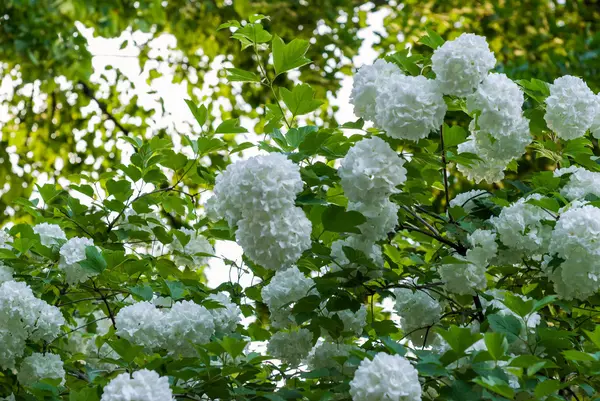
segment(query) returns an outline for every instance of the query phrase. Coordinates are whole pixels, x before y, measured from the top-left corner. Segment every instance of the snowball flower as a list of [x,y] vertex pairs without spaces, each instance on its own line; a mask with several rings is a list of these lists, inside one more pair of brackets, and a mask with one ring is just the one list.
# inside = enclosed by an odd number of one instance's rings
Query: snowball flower
[[465,192],[456,195],[449,203],[450,207],[454,207],[458,206],[461,207],[468,213],[472,212],[477,206],[475,200],[481,200],[490,196],[490,192],[483,190],[473,190]]
[[586,195],[592,195],[600,197],[600,173],[589,171],[580,167],[572,166],[567,168],[558,169],[554,171],[554,177],[560,177],[568,173],[570,174],[569,180],[565,186],[560,191],[563,196],[570,200],[584,199]]
[[[331,317],[334,315],[337,315],[343,323],[343,333],[346,333],[352,336],[359,336],[363,333],[363,329],[366,324],[367,310],[365,305],[361,305],[361,307],[355,312],[348,309],[332,312],[328,312],[325,308],[324,313],[325,315]],[[332,333],[326,333],[329,335]]]
[[574,139],[585,135],[586,131],[591,128],[597,115],[600,111],[600,106],[596,97],[584,81],[579,78],[567,75],[556,79],[550,86],[550,96],[546,98],[546,113],[544,117],[549,128],[553,131],[561,138],[567,140]]
[[472,263],[485,266],[489,263],[489,261],[496,257],[498,249],[496,241],[496,233],[490,230],[478,229],[468,236],[468,240],[472,247],[471,249],[467,250],[466,255],[467,260]]
[[596,100],[598,107],[598,109],[595,116],[591,128],[590,126],[590,130],[592,134],[595,138],[600,139],[600,94],[596,94]]
[[1,261],[0,263],[0,284],[1,284],[7,281],[11,281],[13,278],[13,269],[8,266],[4,265]]
[[378,137],[372,137],[358,142],[351,148],[341,162],[338,174],[341,179],[341,184],[348,199],[357,202],[371,203],[373,199],[378,200],[400,191],[395,188],[406,181],[406,170],[403,166],[405,161],[397,155],[385,141]]
[[376,99],[376,108],[375,125],[386,131],[387,135],[393,138],[417,141],[428,136],[430,132],[439,129],[443,122],[447,107],[438,83],[423,76],[395,76],[394,79],[388,81],[380,90]]
[[376,100],[381,89],[398,76],[402,76],[403,72],[393,63],[388,62],[382,59],[377,59],[373,65],[366,65],[361,67],[354,76],[352,90],[350,96],[350,102],[354,107],[354,114],[358,117],[372,121],[375,119],[375,108]]
[[529,121],[520,115],[513,118],[509,124],[502,130],[495,131],[483,128],[483,126],[476,127],[475,120],[472,121],[469,127],[472,134],[471,137],[475,142],[478,156],[484,160],[491,158],[508,162],[521,156],[526,150],[527,145],[531,143],[532,139],[529,128]]
[[174,401],[172,392],[169,386],[169,382],[168,378],[159,376],[156,372],[145,369],[133,372],[132,379],[128,373],[120,374],[110,381],[104,388],[101,401]]
[[552,230],[552,227],[543,223],[546,220],[553,220],[552,216],[545,210],[538,206],[526,202],[531,199],[539,200],[543,197],[537,193],[524,198],[520,199],[511,205],[503,208],[499,216],[490,218],[490,222],[494,225],[498,234],[499,240],[506,246],[516,251],[526,252],[530,255],[540,254],[545,252],[547,248]]
[[60,261],[58,267],[65,272],[67,284],[72,285],[85,282],[91,277],[95,276],[99,273],[85,269],[78,263],[86,259],[86,248],[89,246],[94,246],[93,240],[88,238],[74,237],[66,242],[60,249]]
[[282,209],[288,209],[294,206],[296,194],[302,190],[303,184],[301,179],[299,166],[288,159],[285,155],[277,153],[252,157],[229,165],[226,170],[217,176],[214,190],[215,198],[212,204],[215,208],[214,212],[227,220],[232,227],[243,217],[250,217],[256,213],[262,213],[266,214],[277,213]]
[[24,386],[28,386],[44,379],[55,379],[60,380],[60,384],[64,384],[65,380],[65,371],[63,367],[63,363],[59,355],[49,353],[45,354],[37,353],[33,353],[32,355],[25,358],[21,363],[17,377],[20,384]]
[[486,265],[476,264],[471,263],[465,259],[455,256],[458,260],[462,259],[462,263],[458,262],[449,264],[445,264],[439,267],[438,272],[442,281],[444,282],[444,287],[448,292],[463,295],[473,295],[478,291],[484,290],[487,286],[486,273]]
[[253,215],[239,221],[236,236],[237,242],[243,249],[247,257],[256,263],[268,269],[274,270],[293,264],[299,259],[303,252],[311,247],[311,239],[312,225],[302,209],[297,207],[291,207],[275,213],[268,213],[258,212]]
[[174,240],[171,244],[172,249],[192,258],[190,259],[177,255],[175,257],[175,262],[181,265],[192,267],[194,269],[207,265],[210,258],[209,256],[196,254],[204,254],[213,255],[215,252],[211,244],[204,236],[197,234],[195,230],[184,228],[178,230],[190,239],[188,241],[183,247],[182,243],[177,236],[174,236]]
[[347,344],[330,342],[322,342],[314,347],[309,356],[307,362],[308,365],[311,370],[324,369],[330,369],[334,368],[340,370],[348,367],[347,364],[342,365],[338,360],[342,358],[349,357],[352,346]]
[[391,355],[381,352],[371,360],[365,358],[360,364],[354,375],[353,379],[350,383],[350,392],[353,401],[421,401],[421,389],[417,371],[410,363],[407,359],[399,355]]
[[215,326],[212,315],[206,308],[191,301],[176,302],[166,314],[164,322],[166,326],[164,335],[165,341],[165,347],[171,351],[185,353],[193,350],[192,344],[198,345],[208,343],[215,330]]
[[496,158],[479,148],[478,144],[473,136],[469,136],[469,140],[458,145],[457,149],[459,154],[464,153],[472,153],[480,157],[481,160],[474,160],[468,165],[458,164],[457,167],[460,172],[466,176],[469,180],[473,180],[477,183],[484,181],[491,183],[501,181],[504,177],[504,171],[510,161]]
[[281,331],[274,334],[269,341],[267,347],[267,353],[293,366],[300,364],[309,354],[311,350],[313,334],[307,329],[302,328],[294,331],[285,332]]
[[221,292],[221,293],[209,295],[208,299],[215,301],[222,305],[222,308],[209,309],[209,312],[212,316],[216,332],[227,334],[233,332],[236,328],[241,319],[241,311],[237,305],[233,303],[226,293]]
[[164,335],[165,317],[162,311],[158,309],[150,302],[144,301],[123,307],[118,313],[115,318],[116,328],[116,334],[126,339],[132,343],[138,345],[151,349],[161,347],[164,341]]
[[63,230],[56,224],[41,223],[34,226],[33,229],[34,233],[39,234],[42,245],[49,247],[53,245],[58,245],[60,241],[66,241],[67,239],[65,234]]
[[451,41],[446,42],[441,46],[435,50],[431,58],[433,72],[436,74],[436,80],[439,84],[442,91],[445,94],[457,96],[465,96],[471,94],[485,78],[490,70],[494,67],[496,60],[493,54],[490,50],[485,37],[468,33],[464,33],[457,38]]
[[430,293],[425,290],[418,290],[414,291],[407,288],[395,289],[395,294],[396,302],[394,308],[401,319],[401,326],[406,335],[417,330],[426,328],[435,324],[440,320],[442,312],[442,308],[440,304]]
[[362,202],[349,202],[347,208],[350,211],[356,211],[362,214],[368,220],[357,227],[361,232],[361,236],[369,241],[373,242],[386,239],[388,233],[392,232],[398,223],[398,212],[399,206],[386,198],[379,200],[374,200],[368,203]]

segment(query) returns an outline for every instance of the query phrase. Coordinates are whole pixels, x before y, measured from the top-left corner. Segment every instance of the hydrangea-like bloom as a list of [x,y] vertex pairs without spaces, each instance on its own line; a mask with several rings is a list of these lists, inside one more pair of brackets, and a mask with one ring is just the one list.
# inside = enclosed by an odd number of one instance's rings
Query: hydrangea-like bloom
[[1,229],[0,230],[0,248],[3,249],[9,249],[10,247],[11,246],[7,243],[11,241],[11,236],[5,231]]
[[34,233],[39,234],[42,245],[49,247],[53,245],[58,245],[60,241],[66,241],[67,239],[65,234],[63,230],[56,224],[41,223],[34,226],[33,229]]
[[11,281],[13,278],[13,269],[8,266],[4,265],[1,261],[0,263],[0,284],[1,284],[7,281]]
[[518,85],[508,78],[505,74],[497,73],[490,73],[478,87],[476,91],[467,97],[466,103],[469,113],[474,113],[479,112],[477,119],[477,124],[481,130],[491,132],[504,132],[510,129],[515,118],[521,116],[524,99],[523,92]]
[[33,341],[43,340],[48,342],[57,337],[60,332],[60,327],[66,323],[59,309],[35,297],[31,289],[24,283],[13,281],[8,281],[0,284],[0,345],[0,368],[5,369],[13,368],[16,360],[23,355],[27,338]]
[[472,121],[469,127],[476,145],[478,156],[484,160],[486,160],[491,157],[497,160],[505,160],[507,165],[512,159],[520,157],[526,150],[527,145],[531,143],[532,139],[529,128],[529,121],[520,115],[513,117],[510,123],[502,130],[494,131],[485,129],[482,125],[476,130],[475,120]]
[[393,138],[404,139],[415,141],[427,137],[431,131],[439,129],[443,122],[447,107],[438,83],[423,76],[395,76],[394,79],[388,81],[380,90],[376,100],[376,109],[375,124],[380,128],[385,130],[387,135]]
[[[463,295],[474,295],[478,289],[480,291],[487,287],[486,272],[486,265],[474,264],[464,259],[464,263],[459,263],[445,264],[439,267],[438,272],[442,281],[444,282],[444,287],[448,292]],[[458,260],[462,258],[455,256]]]
[[294,331],[285,332],[281,331],[274,334],[269,341],[267,347],[267,353],[293,366],[300,364],[309,354],[312,348],[312,341],[313,335],[309,330],[302,328]]
[[592,134],[595,138],[600,139],[600,94],[596,94],[596,100],[598,107],[598,109],[595,116],[591,126],[590,130]]
[[545,120],[549,128],[555,132],[561,138],[567,140],[574,139],[585,135],[586,131],[590,129],[600,109],[600,105],[596,97],[584,81],[579,78],[567,75],[556,79],[550,86],[550,96],[546,98],[546,109]]
[[208,298],[221,304],[224,307],[215,309],[210,309],[209,311],[212,316],[216,332],[227,334],[233,332],[236,328],[241,319],[241,310],[235,303],[234,304],[226,293],[221,292],[217,294],[211,294]]
[[174,240],[171,244],[172,249],[191,257],[191,260],[185,257],[179,256],[175,256],[175,262],[181,265],[192,267],[194,269],[208,264],[210,257],[203,255],[196,255],[199,254],[204,254],[213,255],[215,251],[209,241],[204,236],[197,234],[195,230],[185,228],[178,230],[190,238],[184,247],[176,236],[174,236]]
[[361,232],[361,236],[368,240],[373,242],[385,239],[388,233],[394,230],[398,222],[398,212],[399,206],[386,198],[380,200],[375,200],[368,203],[360,202],[348,202],[347,210],[357,211],[366,217],[367,221],[358,226]]
[[293,323],[290,319],[290,310],[291,306],[285,308],[284,305],[296,302],[302,298],[308,296],[315,283],[311,278],[305,277],[303,273],[299,271],[295,265],[284,270],[279,270],[267,285],[263,287],[261,293],[263,302],[267,305],[271,314],[271,324],[275,327],[283,327],[289,323]]
[[473,263],[486,266],[489,262],[489,261],[496,257],[498,249],[496,241],[496,233],[490,230],[478,229],[468,236],[468,240],[472,247],[472,248],[467,251],[466,255],[466,259]]
[[74,237],[66,242],[60,249],[60,261],[58,267],[65,272],[67,283],[71,285],[84,282],[98,273],[82,268],[83,267],[78,263],[86,259],[86,247],[90,246],[94,246],[93,240],[88,238]]
[[361,362],[350,384],[350,392],[353,401],[421,401],[421,390],[417,370],[412,366],[408,360],[401,356],[397,355],[391,355],[381,352],[376,355],[372,361],[366,358]]
[[144,301],[123,307],[118,313],[115,318],[116,326],[118,335],[137,345],[152,349],[161,347],[164,342],[164,327],[166,326],[165,317],[162,311],[156,308],[152,303]]
[[493,54],[490,50],[485,37],[480,36],[468,33],[464,33],[456,39],[445,43],[435,50],[431,58],[432,65],[432,69],[436,75],[436,81],[438,81],[441,89],[444,94],[459,96],[465,96],[471,94],[485,78],[490,70],[495,66],[496,60]]
[[483,190],[472,190],[465,192],[461,193],[455,196],[449,203],[450,207],[460,206],[468,213],[473,211],[477,205],[474,200],[481,200],[485,198],[490,196],[490,192]]
[[242,218],[249,217],[258,212],[267,214],[278,213],[283,209],[293,208],[296,195],[302,190],[303,186],[298,165],[289,160],[285,155],[278,153],[272,153],[265,156],[257,156],[234,163],[228,166],[224,172],[217,176],[214,191],[216,212],[228,221],[231,226],[235,225]]
[[25,358],[21,363],[17,377],[20,384],[24,386],[28,386],[44,379],[60,379],[60,384],[64,384],[65,380],[65,371],[63,367],[63,363],[59,355],[49,353],[45,354],[37,353],[33,353],[32,355]]
[[366,324],[367,310],[365,305],[361,305],[361,307],[355,312],[348,309],[334,312],[329,312],[325,309],[324,311],[325,315],[330,316],[337,315],[343,323],[343,332],[355,336],[359,336],[363,333],[363,329]]
[[341,179],[341,184],[348,199],[357,202],[371,203],[373,199],[379,200],[399,191],[396,187],[406,181],[406,170],[403,166],[405,161],[397,155],[385,141],[378,137],[372,137],[358,142],[351,148],[342,160],[338,173]]
[[472,153],[477,155],[483,160],[476,160],[468,165],[458,164],[457,167],[460,172],[466,176],[469,180],[473,180],[477,183],[484,181],[491,183],[501,181],[504,177],[504,170],[510,161],[498,159],[479,148],[473,136],[470,136],[466,142],[459,144],[457,149],[459,154],[464,153]]
[[442,312],[442,308],[439,302],[429,292],[422,290],[418,290],[414,291],[407,288],[401,288],[395,290],[396,303],[394,308],[400,317],[402,328],[406,334],[410,333],[416,330],[426,328],[435,324],[440,320]]
[[559,177],[568,173],[571,174],[568,182],[561,190],[561,194],[570,200],[583,199],[587,195],[594,195],[600,197],[600,173],[589,171],[580,167],[573,166],[566,168],[558,169],[554,171],[554,176]]
[[172,392],[169,386],[168,378],[159,376],[156,372],[145,369],[133,373],[132,378],[126,373],[122,373],[109,382],[104,388],[101,401],[174,401]]
[[322,342],[314,347],[309,356],[307,362],[308,365],[311,370],[324,369],[330,369],[334,368],[340,370],[349,368],[349,365],[345,363],[342,365],[339,361],[340,358],[348,357],[350,355],[350,351],[353,347],[347,344],[330,342]]
[[503,208],[499,216],[490,218],[490,221],[496,229],[500,240],[504,245],[514,250],[529,253],[530,255],[541,254],[546,251],[552,231],[552,227],[543,223],[543,221],[552,219],[551,215],[539,206],[527,203],[528,200],[533,199],[539,200],[543,197],[537,193],[521,199],[510,206]]
[[211,313],[206,308],[191,301],[176,302],[166,314],[165,318],[166,330],[165,334],[166,348],[172,351],[185,353],[193,350],[192,344],[198,345],[208,343],[215,331],[215,327]]
[[301,208],[291,207],[282,210],[277,213],[270,214],[265,212],[258,212],[251,216],[239,221],[236,236],[237,241],[249,258],[256,263],[268,269],[275,270],[279,269],[283,266],[288,266],[295,263],[306,249],[310,249],[312,225]]
[[[361,236],[351,235],[344,239],[334,241],[331,246],[331,257],[336,261],[336,268],[338,264],[347,268],[351,261],[346,256],[343,249],[345,246],[363,252],[367,258],[373,262],[377,266],[383,266],[384,263],[382,251],[380,246],[364,240]],[[355,265],[350,267],[356,267]]]
[[381,89],[397,76],[405,75],[394,63],[387,62],[382,59],[377,59],[373,65],[366,65],[361,67],[354,76],[353,86],[350,96],[350,102],[354,107],[354,114],[358,117],[372,121],[375,119],[375,108],[376,100]]

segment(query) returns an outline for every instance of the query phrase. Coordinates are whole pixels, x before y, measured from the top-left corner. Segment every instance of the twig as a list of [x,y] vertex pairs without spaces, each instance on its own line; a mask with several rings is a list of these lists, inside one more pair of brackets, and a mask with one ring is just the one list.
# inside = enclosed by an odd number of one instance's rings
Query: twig
[[85,95],[96,103],[100,109],[125,135],[130,136],[131,132],[122,125],[108,110],[107,105],[98,99],[95,95],[93,90],[83,81],[79,81],[79,83],[82,87],[84,95]]
[[[441,156],[443,167],[443,174],[445,194],[445,201],[446,199],[445,208],[445,212],[448,213],[449,202],[449,198],[447,170],[447,164],[445,150],[444,142],[443,127],[443,123],[440,129],[440,136],[441,152]],[[452,215],[448,214],[450,221],[452,221]]]

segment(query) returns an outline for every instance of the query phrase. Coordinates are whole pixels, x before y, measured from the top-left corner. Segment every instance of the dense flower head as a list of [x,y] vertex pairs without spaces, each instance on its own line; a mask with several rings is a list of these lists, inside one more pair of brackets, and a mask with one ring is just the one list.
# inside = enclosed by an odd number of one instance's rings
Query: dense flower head
[[485,190],[479,190],[475,189],[470,191],[464,192],[457,195],[449,202],[450,207],[453,207],[457,206],[462,207],[468,214],[472,211],[477,207],[476,200],[481,200],[487,197],[491,196],[489,192]]
[[65,380],[65,371],[63,367],[63,362],[59,355],[48,353],[44,354],[38,353],[34,353],[22,360],[17,377],[20,384],[24,386],[28,386],[44,379],[58,379],[60,384],[64,384]]
[[375,199],[368,203],[362,202],[348,202],[347,210],[356,211],[362,214],[368,220],[357,227],[361,232],[361,236],[366,239],[373,242],[387,238],[387,234],[395,229],[398,222],[398,214],[399,206],[386,198],[379,200]]
[[263,287],[261,294],[263,302],[267,305],[271,314],[271,324],[275,327],[282,327],[292,322],[290,319],[290,307],[284,307],[284,305],[294,303],[304,297],[308,296],[315,284],[313,280],[307,277],[295,266],[291,266],[284,270],[279,270],[267,285]]
[[374,199],[379,200],[399,191],[396,187],[406,181],[406,170],[403,166],[405,161],[397,155],[387,143],[377,136],[358,141],[348,152],[342,160],[338,173],[341,179],[341,184],[347,197],[352,201],[370,203]]
[[324,369],[330,369],[334,368],[341,371],[349,367],[345,362],[342,366],[339,360],[343,358],[348,357],[353,346],[348,344],[325,341],[316,345],[312,350],[307,360],[307,364],[311,370]]
[[209,311],[212,316],[216,332],[225,334],[233,332],[236,328],[241,319],[241,310],[236,304],[232,302],[229,296],[225,293],[222,292],[217,294],[212,294],[207,298],[221,304],[223,308],[209,309]]
[[190,259],[180,256],[176,256],[175,261],[180,265],[190,266],[191,268],[195,269],[208,264],[210,257],[205,255],[214,255],[214,250],[211,244],[204,236],[200,235],[194,230],[183,228],[178,230],[190,238],[184,247],[176,235],[171,245],[172,249],[182,253],[190,257]]
[[442,91],[445,94],[457,96],[465,96],[471,94],[485,78],[490,70],[495,66],[496,60],[490,49],[485,37],[480,36],[468,33],[464,33],[457,38],[451,41],[446,42],[441,46],[435,50],[431,58],[432,65],[432,69],[436,75],[436,80],[439,84]]
[[474,160],[470,165],[462,164],[458,164],[457,168],[461,173],[465,175],[468,180],[473,180],[477,183],[484,181],[491,183],[501,181],[504,177],[504,171],[511,160],[498,159],[479,148],[478,144],[473,136],[470,136],[466,142],[459,144],[457,149],[459,154],[464,153],[471,153],[479,156],[481,160]]
[[496,256],[498,249],[496,241],[496,233],[490,230],[478,229],[468,236],[468,241],[472,248],[466,251],[466,259],[472,263],[485,266]]
[[128,372],[120,374],[113,379],[104,387],[101,401],[174,401],[172,392],[170,388],[168,378],[159,376],[156,372],[147,369],[143,369],[133,373],[131,378]]
[[61,242],[58,241],[66,241],[67,239],[65,234],[63,230],[56,224],[41,223],[34,226],[33,229],[34,233],[39,234],[42,245],[49,247],[53,245],[57,245]]
[[425,290],[418,290],[414,291],[408,288],[400,288],[395,290],[395,309],[401,319],[401,326],[406,335],[407,334],[419,329],[423,329],[433,325],[439,321],[442,313],[442,307],[436,298],[433,297],[432,294]]
[[581,167],[571,166],[572,167],[558,169],[554,171],[554,176],[559,177],[570,174],[568,183],[561,189],[560,193],[569,200],[583,199],[587,195],[592,195],[600,197],[600,172],[593,172]]
[[389,137],[417,141],[428,136],[430,132],[439,129],[443,122],[447,107],[438,83],[423,76],[394,76],[394,78],[388,81],[380,90],[376,99],[376,111],[375,122],[376,126],[384,130]]
[[438,270],[441,279],[444,283],[444,287],[448,292],[463,295],[473,295],[478,291],[484,290],[487,286],[486,273],[486,265],[472,263],[458,256],[454,257],[459,260],[458,262],[441,265]]
[[164,335],[165,317],[161,310],[157,309],[152,303],[145,301],[136,303],[124,307],[119,311],[115,318],[117,334],[134,344],[142,346],[151,349],[161,347],[164,341]]
[[95,245],[92,239],[79,237],[73,237],[60,247],[60,261],[58,267],[65,273],[67,283],[73,285],[87,281],[89,278],[99,274],[93,271],[85,269],[78,263],[86,259],[86,247]]
[[531,143],[532,139],[529,128],[529,121],[521,115],[514,117],[509,124],[501,130],[494,130],[488,129],[472,120],[469,128],[476,146],[478,156],[486,161],[489,157],[499,160],[504,160],[507,164],[512,160],[518,158],[525,153],[527,145]]
[[243,249],[246,255],[254,262],[268,269],[276,270],[284,266],[288,266],[296,262],[305,250],[309,249],[311,245],[312,224],[300,207],[290,207],[274,213],[258,212],[253,215],[239,221],[236,236],[237,242]]
[[294,206],[296,194],[302,190],[303,186],[298,165],[289,160],[285,155],[278,153],[252,157],[229,165],[224,172],[217,176],[214,191],[216,212],[228,221],[233,226],[244,217],[249,218],[255,213],[277,213],[283,209],[288,209]]
[[1,261],[0,263],[0,284],[1,284],[7,281],[11,281],[13,278],[13,273],[14,273],[13,269],[8,266],[4,265]]
[[0,249],[9,249],[10,247],[11,246],[7,243],[12,241],[11,237],[7,232],[2,229],[0,229]]
[[313,334],[308,330],[304,328],[299,328],[301,329],[290,331],[280,331],[274,334],[269,341],[267,347],[267,353],[293,366],[300,364],[309,354],[312,348],[312,342]]
[[549,128],[553,131],[561,138],[567,140],[574,139],[585,135],[586,131],[591,128],[597,115],[600,111],[600,105],[596,97],[584,81],[577,77],[567,75],[556,79],[550,86],[550,95],[545,99],[546,109],[545,120]]
[[600,93],[596,95],[596,100],[598,107],[594,119],[590,128],[590,131],[595,138],[599,139],[600,137]]
[[171,351],[176,353],[180,352],[183,353],[194,350],[192,344],[198,345],[208,343],[215,330],[215,326],[212,315],[206,308],[191,301],[181,301],[173,304],[171,308],[166,314],[164,322],[166,327],[164,336],[165,340],[165,347]]
[[389,355],[380,351],[371,361],[367,358],[362,361],[355,373],[353,379],[350,383],[350,392],[353,401],[420,401],[422,392],[418,377],[418,373],[408,360],[399,355]]
[[516,251],[526,252],[530,254],[541,254],[545,252],[547,248],[552,230],[552,226],[542,223],[546,220],[553,219],[551,215],[539,206],[527,203],[528,200],[533,199],[539,200],[543,197],[537,193],[521,199],[511,205],[502,209],[499,216],[490,218],[490,221],[494,226],[498,234],[499,240],[506,246]]
[[381,90],[398,76],[402,76],[403,72],[393,63],[388,62],[382,59],[377,59],[373,65],[366,65],[361,67],[354,76],[353,85],[350,97],[350,102],[354,107],[354,114],[358,117],[372,121],[375,119],[375,111],[376,100]]
[[545,254],[541,268],[553,284],[553,288],[559,298],[566,300],[578,299],[579,300],[584,300],[600,291],[600,264],[594,259],[589,259],[585,257],[563,260],[556,263],[554,258]]

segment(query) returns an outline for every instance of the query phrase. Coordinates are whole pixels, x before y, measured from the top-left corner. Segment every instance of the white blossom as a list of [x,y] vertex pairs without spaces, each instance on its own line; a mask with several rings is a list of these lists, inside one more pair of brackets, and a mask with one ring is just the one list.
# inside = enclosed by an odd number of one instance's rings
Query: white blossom
[[301,328],[293,331],[281,331],[274,334],[269,341],[267,347],[267,353],[293,366],[300,364],[309,354],[312,348],[312,341],[313,335],[308,329]]
[[[355,312],[349,309],[341,310],[340,311],[330,312],[324,309],[324,314],[327,316],[332,317],[333,315],[337,315],[343,323],[343,333],[347,333],[352,336],[359,336],[363,333],[363,329],[366,324],[367,314],[367,310],[365,305],[361,305],[361,307]],[[326,334],[331,335],[331,332]]]
[[215,326],[212,315],[206,308],[191,301],[181,301],[175,303],[166,314],[165,319],[166,330],[164,335],[166,348],[173,352],[178,352],[185,353],[193,350],[192,344],[202,345],[209,342],[211,337],[215,331]]
[[554,171],[554,177],[560,177],[566,174],[570,174],[568,183],[560,190],[562,195],[571,200],[583,199],[587,195],[592,195],[600,197],[600,172],[593,172],[580,167],[572,166],[571,167],[558,169]]
[[307,364],[311,370],[324,369],[337,369],[341,371],[350,367],[347,363],[341,364],[339,359],[351,356],[350,355],[350,350],[354,347],[348,344],[325,341],[316,345],[311,351],[307,360]]
[[447,108],[438,82],[428,79],[423,76],[395,76],[380,89],[376,99],[376,107],[375,124],[385,131],[387,135],[393,138],[404,139],[415,141],[427,137],[431,131],[438,130],[443,123]]
[[162,346],[164,342],[164,328],[166,324],[164,313],[149,302],[145,301],[136,303],[124,307],[116,314],[115,321],[117,330],[116,334],[124,338],[134,344],[150,349],[158,348]]
[[153,371],[143,369],[133,373],[131,378],[128,372],[120,374],[113,379],[104,387],[101,401],[174,401],[172,392],[169,386],[169,381],[167,377],[162,377]]
[[458,206],[461,207],[468,213],[472,212],[477,206],[475,200],[482,200],[486,198],[491,196],[489,192],[485,190],[479,190],[475,189],[470,191],[464,192],[457,195],[449,202],[450,207],[454,207]]
[[2,229],[0,229],[0,249],[10,249],[11,246],[7,243],[9,242],[13,241],[12,240],[11,236],[5,231]]
[[14,273],[13,269],[8,266],[4,265],[1,261],[0,263],[0,284],[1,284],[7,281],[11,281],[13,278],[13,273]]
[[235,331],[237,325],[241,320],[241,310],[235,303],[234,304],[226,293],[221,292],[217,294],[211,294],[208,299],[215,301],[222,305],[224,307],[213,309],[209,309],[209,313],[212,315],[216,333],[217,332],[227,334]]
[[525,118],[519,115],[514,117],[509,124],[503,130],[493,131],[480,126],[473,119],[469,127],[477,151],[476,153],[481,159],[486,160],[491,157],[497,160],[503,160],[507,164],[512,160],[520,157],[525,153],[527,145],[531,143],[532,139],[529,128],[529,121]]
[[211,244],[204,236],[197,234],[195,230],[184,228],[178,230],[190,238],[184,247],[178,237],[174,235],[174,239],[171,245],[172,249],[190,257],[189,259],[185,257],[177,255],[175,257],[175,262],[180,265],[188,266],[194,269],[207,265],[210,259],[209,255],[213,255],[215,252]]
[[466,259],[472,263],[486,266],[489,262],[489,261],[496,257],[498,249],[496,241],[496,233],[490,230],[478,229],[468,236],[468,241],[472,247],[466,253]]
[[464,153],[471,153],[479,156],[481,160],[474,160],[469,165],[463,164],[457,164],[458,170],[470,180],[473,180],[477,183],[484,181],[492,183],[501,181],[504,177],[504,171],[511,160],[496,159],[493,155],[488,154],[478,147],[474,137],[470,136],[466,142],[459,144],[457,149],[459,154]]
[[63,230],[56,224],[41,223],[34,226],[33,229],[34,233],[39,234],[42,245],[49,247],[60,244],[61,241],[66,241],[67,239],[65,234]]
[[275,270],[279,269],[283,266],[288,266],[295,263],[300,257],[304,251],[310,248],[312,225],[302,209],[297,207],[291,207],[275,213],[258,212],[253,215],[239,221],[236,236],[237,241],[244,251],[247,257],[256,263],[268,269]]
[[474,264],[458,256],[454,256],[462,262],[445,264],[439,267],[438,272],[442,281],[444,282],[444,287],[448,292],[463,295],[474,295],[478,291],[484,290],[487,286],[486,273],[486,265]]
[[33,353],[33,354],[23,359],[18,371],[17,378],[20,384],[24,386],[28,386],[44,379],[58,379],[60,384],[64,384],[65,380],[65,371],[63,367],[63,362],[59,355],[48,353],[44,354],[38,353]]
[[67,283],[72,285],[85,282],[91,277],[95,276],[99,273],[93,271],[84,269],[80,264],[80,262],[86,259],[86,247],[95,245],[92,239],[79,237],[73,237],[66,242],[60,249],[60,261],[58,267],[65,273]]
[[545,120],[549,128],[553,131],[561,138],[567,140],[574,139],[585,135],[586,131],[591,128],[597,115],[600,111],[600,106],[595,95],[589,88],[585,82],[579,78],[567,75],[556,79],[550,86],[550,95],[545,99],[546,109]]
[[350,392],[353,401],[421,401],[421,389],[417,370],[412,366],[408,360],[401,356],[397,355],[390,355],[382,352],[375,355],[372,361],[366,358],[361,362],[354,375],[353,379],[350,383]]
[[331,246],[331,256],[334,260],[336,264],[345,267],[359,267],[350,264],[350,261],[344,252],[343,248],[348,247],[363,252],[365,256],[375,264],[375,266],[383,266],[384,263],[382,251],[380,246],[369,241],[365,241],[361,236],[351,235],[346,238],[334,241]]
[[471,94],[485,78],[490,70],[495,66],[496,60],[493,54],[490,50],[485,37],[480,36],[468,33],[464,33],[452,41],[448,41],[435,50],[431,58],[432,65],[432,69],[436,75],[436,79],[439,83],[442,91],[445,94],[457,96],[465,96]]
[[590,128],[590,131],[595,138],[600,139],[600,93],[596,95],[597,111],[595,115],[594,119]]
[[361,236],[368,240],[373,242],[385,239],[388,233],[392,232],[398,223],[398,212],[399,206],[386,198],[380,200],[373,200],[367,203],[363,202],[348,202],[347,210],[356,211],[360,213],[367,219],[365,223],[360,224],[358,227],[361,232]]
[[397,155],[385,141],[378,137],[372,137],[358,142],[351,148],[342,160],[338,173],[341,179],[341,184],[348,199],[357,202],[371,203],[374,199],[379,200],[399,191],[396,187],[400,185],[406,181],[406,170],[403,166],[405,161]]
[[350,96],[350,102],[354,107],[354,114],[358,117],[372,121],[375,119],[375,106],[377,97],[382,89],[398,76],[402,76],[403,72],[393,63],[387,62],[382,59],[377,59],[373,65],[366,65],[361,67],[354,76],[352,90]]
[[440,320],[442,313],[442,307],[436,298],[426,290],[414,290],[407,288],[400,288],[395,290],[395,298],[396,300],[394,308],[398,314],[401,320],[400,324],[406,335],[417,330],[426,328],[435,324]]

